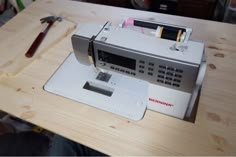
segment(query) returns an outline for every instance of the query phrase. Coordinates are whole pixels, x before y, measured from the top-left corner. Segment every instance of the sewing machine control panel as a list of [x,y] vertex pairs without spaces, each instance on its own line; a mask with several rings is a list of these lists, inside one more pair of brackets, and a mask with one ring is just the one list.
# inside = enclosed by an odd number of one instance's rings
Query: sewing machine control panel
[[190,92],[195,83],[195,79],[198,73],[198,67],[191,66],[180,64],[177,62],[167,60],[159,58],[155,58],[147,56],[143,56],[142,54],[138,54],[126,53],[122,57],[122,51],[120,52],[115,51],[109,52],[106,50],[97,50],[95,54],[96,58],[97,66],[103,69],[111,70],[123,74],[133,77],[138,78],[149,81],[151,83],[156,84],[175,89],[181,90],[186,92]]

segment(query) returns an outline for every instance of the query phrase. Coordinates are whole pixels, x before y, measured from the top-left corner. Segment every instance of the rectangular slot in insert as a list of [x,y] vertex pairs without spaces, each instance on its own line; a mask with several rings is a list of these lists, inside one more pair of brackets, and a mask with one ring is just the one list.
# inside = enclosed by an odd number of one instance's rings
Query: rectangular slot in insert
[[91,82],[86,82],[84,86],[83,85],[83,89],[84,89],[95,92],[101,94],[108,96],[112,96],[114,89],[113,89],[109,87],[108,87],[98,84]]

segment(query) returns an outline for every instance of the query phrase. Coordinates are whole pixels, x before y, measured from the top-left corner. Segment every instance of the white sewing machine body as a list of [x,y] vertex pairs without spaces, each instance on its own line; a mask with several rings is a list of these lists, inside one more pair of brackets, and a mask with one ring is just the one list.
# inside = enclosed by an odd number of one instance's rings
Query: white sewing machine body
[[[81,98],[77,99],[72,96],[70,98],[92,106],[96,103],[96,107],[131,119],[138,120],[142,118],[146,108],[172,116],[182,119],[186,116],[190,116],[194,104],[204,76],[205,71],[204,48],[204,44],[199,42],[189,41],[191,29],[180,27],[175,37],[179,42],[172,40],[158,38],[153,35],[146,35],[142,33],[125,28],[124,24],[117,26],[112,26],[110,21],[103,25],[89,24],[81,24],[78,31],[72,36],[72,43],[75,56],[78,62],[77,68],[73,73],[77,72],[84,76],[73,81],[82,83],[77,87],[86,92],[80,92]],[[120,110],[128,110],[127,113],[102,107],[98,106],[107,103],[107,105],[113,103],[118,105],[118,103],[122,104]],[[86,88],[86,84],[96,88],[95,90],[102,90],[112,94],[108,95],[102,93],[99,94]],[[120,85],[117,80],[124,77],[125,79]],[[152,27],[156,27],[159,23],[150,22]],[[138,21],[145,25],[148,21]],[[97,101],[89,101],[84,99],[94,99]],[[90,70],[93,65],[96,70]],[[171,29],[176,26],[168,25]],[[73,75],[72,71],[66,75]],[[56,91],[66,88],[67,87],[62,87]],[[123,102],[117,101],[120,99],[124,100]],[[133,115],[136,111],[139,115]],[[105,79],[100,77],[104,75]],[[167,32],[166,36],[170,36]],[[127,106],[131,106],[129,110]],[[129,101],[132,99],[136,101]],[[49,91],[53,91],[48,88]]]

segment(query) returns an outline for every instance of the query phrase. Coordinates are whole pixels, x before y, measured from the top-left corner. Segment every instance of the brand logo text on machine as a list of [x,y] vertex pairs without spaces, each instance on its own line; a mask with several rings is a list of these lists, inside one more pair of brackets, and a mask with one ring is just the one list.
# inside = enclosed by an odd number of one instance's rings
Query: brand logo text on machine
[[149,98],[149,101],[157,103],[163,105],[171,107],[175,106],[174,105],[169,103],[158,100],[157,99]]

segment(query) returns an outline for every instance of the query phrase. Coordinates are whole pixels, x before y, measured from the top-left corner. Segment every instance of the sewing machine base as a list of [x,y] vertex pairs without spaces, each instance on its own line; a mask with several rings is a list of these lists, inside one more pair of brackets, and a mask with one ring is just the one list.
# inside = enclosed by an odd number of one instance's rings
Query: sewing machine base
[[80,102],[112,113],[133,120],[138,120],[142,119],[145,112],[147,104],[148,82],[123,75],[117,73],[111,72],[104,73],[96,70],[93,66],[86,66],[78,62],[75,57],[73,52],[69,56],[49,80],[44,87],[45,90],[49,92]]

